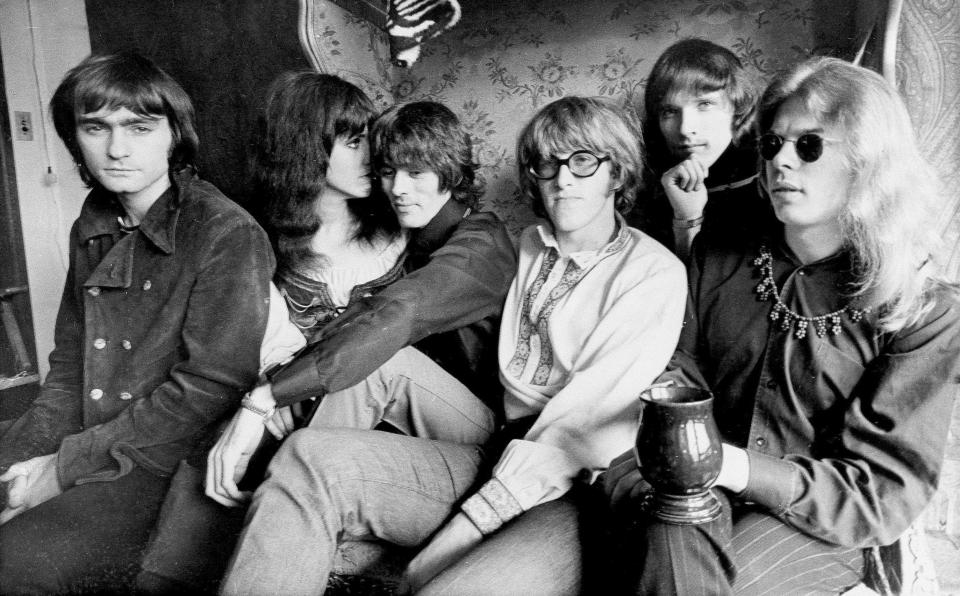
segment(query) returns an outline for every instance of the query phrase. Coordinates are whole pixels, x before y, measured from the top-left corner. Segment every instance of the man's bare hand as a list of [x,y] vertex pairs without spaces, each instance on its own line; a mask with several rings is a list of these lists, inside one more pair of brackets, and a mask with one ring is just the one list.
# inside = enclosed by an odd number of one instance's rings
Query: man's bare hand
[[11,465],[5,473],[0,476],[0,482],[7,482],[7,504],[0,513],[0,526],[20,514],[60,494],[62,490],[60,486],[56,467],[57,453],[37,457]]
[[694,219],[702,215],[708,197],[705,181],[709,172],[707,167],[696,157],[690,157],[671,168],[661,176],[661,183],[673,210],[674,219]]

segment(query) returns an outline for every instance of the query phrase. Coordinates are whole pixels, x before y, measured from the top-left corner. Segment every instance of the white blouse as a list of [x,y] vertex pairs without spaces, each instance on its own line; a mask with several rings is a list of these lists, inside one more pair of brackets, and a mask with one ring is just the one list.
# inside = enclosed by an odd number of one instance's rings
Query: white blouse
[[326,259],[321,263],[306,270],[302,273],[314,280],[326,284],[329,296],[337,307],[346,307],[354,287],[381,277],[393,268],[406,247],[409,235],[405,231],[391,238],[377,237],[371,245],[366,245],[358,254],[357,258],[347,259]]

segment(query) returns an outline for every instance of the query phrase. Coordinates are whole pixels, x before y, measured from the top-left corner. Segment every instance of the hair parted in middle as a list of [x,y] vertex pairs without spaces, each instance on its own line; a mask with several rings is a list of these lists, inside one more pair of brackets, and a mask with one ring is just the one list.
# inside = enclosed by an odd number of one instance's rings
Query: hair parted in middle
[[[944,252],[940,246],[935,215],[942,193],[936,173],[921,154],[907,109],[897,90],[877,73],[835,58],[818,57],[807,60],[775,78],[763,94],[758,115],[760,133],[769,131],[780,107],[789,100],[796,98],[823,127],[836,127],[841,157],[851,175],[847,201],[839,216],[843,245],[853,256],[855,281],[854,295],[863,297],[866,305],[879,307],[881,324],[888,331],[897,331],[921,318],[931,306],[930,283],[950,285],[937,268]],[[766,192],[765,176],[761,176],[761,187]]]
[[372,162],[376,172],[385,167],[429,170],[438,175],[440,192],[450,191],[453,199],[473,209],[478,209],[485,185],[477,175],[478,164],[474,161],[470,136],[456,115],[446,105],[431,101],[419,101],[390,107],[375,120],[371,128],[371,144]]
[[674,93],[687,92],[694,95],[719,91],[725,92],[734,107],[733,126],[733,141],[736,145],[752,134],[758,94],[753,81],[737,56],[727,48],[701,38],[687,38],[672,44],[659,56],[650,73],[644,94],[644,134],[646,139],[651,168],[658,175],[674,165],[660,129],[659,116],[664,102]]
[[642,185],[644,162],[643,138],[636,117],[632,110],[609,98],[569,96],[557,100],[542,108],[524,128],[518,140],[517,149],[518,176],[522,192],[531,200],[534,213],[542,218],[546,216],[538,185],[529,168],[532,163],[542,157],[555,156],[586,149],[600,156],[610,156],[613,176],[619,185],[615,192],[615,209],[624,215],[632,208]]
[[[270,85],[251,167],[254,187],[260,200],[259,215],[275,246],[279,269],[297,268],[305,259],[311,259],[310,240],[322,223],[315,210],[315,203],[325,187],[331,152],[338,137],[350,138],[362,134],[375,114],[373,103],[358,87],[336,76],[307,71],[281,73]],[[351,200],[346,204],[358,223],[355,239],[369,242],[382,232],[393,233],[397,228],[395,216],[386,200],[375,193],[370,199]]]

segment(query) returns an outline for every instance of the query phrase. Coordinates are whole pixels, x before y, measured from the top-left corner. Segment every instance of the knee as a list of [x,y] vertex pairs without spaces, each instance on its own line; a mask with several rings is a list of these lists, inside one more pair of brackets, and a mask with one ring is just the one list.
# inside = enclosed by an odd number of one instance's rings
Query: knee
[[314,490],[334,486],[342,487],[356,476],[356,470],[361,469],[363,464],[362,460],[369,450],[363,448],[363,433],[372,432],[349,429],[322,429],[306,428],[295,431],[284,441],[269,465],[264,485],[284,485],[308,483],[312,485]]

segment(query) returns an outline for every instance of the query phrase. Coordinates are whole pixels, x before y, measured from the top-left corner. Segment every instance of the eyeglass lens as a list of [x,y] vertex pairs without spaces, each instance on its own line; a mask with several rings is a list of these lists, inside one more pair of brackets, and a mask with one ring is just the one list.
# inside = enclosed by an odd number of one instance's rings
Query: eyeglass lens
[[[823,152],[823,138],[815,133],[806,133],[801,135],[794,141],[797,154],[801,160],[809,163],[815,161],[820,158]],[[759,144],[759,151],[762,158],[768,161],[772,160],[780,151],[783,145],[787,140],[772,132],[768,132],[760,137]]]
[[567,165],[573,175],[580,177],[588,177],[593,175],[597,170],[602,162],[610,158],[600,158],[587,151],[577,151],[565,159],[561,160],[554,157],[542,157],[534,161],[531,167],[531,173],[536,177],[542,179],[552,179],[558,174],[561,165]]

